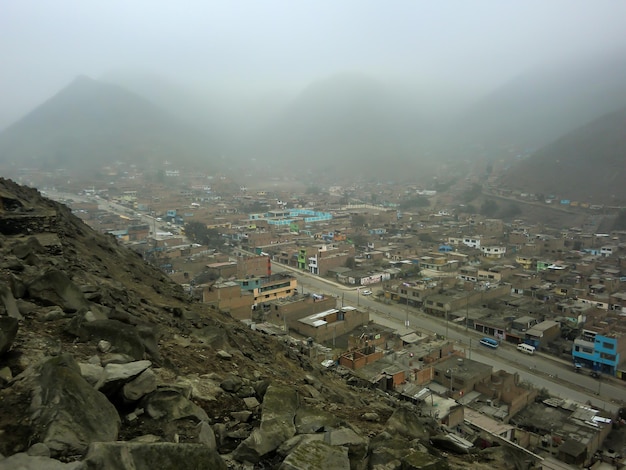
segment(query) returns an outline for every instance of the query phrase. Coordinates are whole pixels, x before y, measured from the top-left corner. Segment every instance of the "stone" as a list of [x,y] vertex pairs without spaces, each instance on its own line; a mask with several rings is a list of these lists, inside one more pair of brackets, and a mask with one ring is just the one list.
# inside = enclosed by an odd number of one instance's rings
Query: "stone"
[[253,409],[257,408],[260,404],[258,400],[254,397],[247,397],[243,399],[243,400],[245,404],[248,409]]
[[186,398],[177,391],[170,389],[157,389],[157,390],[143,397],[141,401],[141,405],[149,416],[154,419],[161,419],[170,421],[188,417],[194,417],[199,421],[209,421],[209,417],[203,409]]
[[85,363],[79,363],[80,371],[81,374],[86,381],[93,386],[96,386],[99,382],[103,380],[104,373],[104,369],[101,365],[97,364]]
[[295,435],[296,431],[294,419],[298,405],[298,398],[297,393],[292,387],[271,385],[266,392],[262,406],[261,422],[259,427],[254,429],[248,438],[241,442],[233,452],[234,458],[241,461],[256,463],[265,455],[275,450],[286,440]]
[[220,384],[221,388],[228,392],[235,393],[242,387],[243,383],[242,378],[234,375],[230,375],[224,379]]
[[0,470],[77,470],[82,469],[82,463],[78,462],[64,463],[49,457],[43,456],[32,456],[25,453],[17,453],[0,461]]
[[6,314],[10,317],[19,320],[23,319],[23,317],[19,310],[18,305],[14,297],[12,292],[6,284],[2,284],[0,287],[0,306],[4,307]]
[[49,447],[53,456],[80,453],[84,452],[91,441],[113,441],[117,439],[121,421],[115,408],[102,393],[98,392],[81,376],[79,366],[70,355],[64,354],[48,360],[39,367],[39,374],[35,377],[36,383],[31,404],[33,425],[38,429],[41,441]]
[[308,470],[313,469],[336,470],[342,470],[351,469],[350,460],[348,456],[348,449],[343,447],[332,446],[320,440],[315,440],[304,443],[297,447],[286,457],[278,468],[280,470]]
[[95,442],[90,445],[83,463],[86,469],[109,469],[158,470],[178,470],[182,468],[189,470],[226,470],[227,466],[219,454],[205,445],[201,444],[158,442],[153,443],[135,442]]
[[145,395],[154,391],[157,389],[157,383],[156,376],[151,369],[146,369],[137,377],[124,385],[122,390],[124,398],[128,401],[136,401]]
[[209,423],[205,421],[201,421],[198,425],[198,442],[204,445],[208,448],[212,450],[216,450],[217,448],[215,434]]
[[227,352],[227,351],[221,349],[216,352],[216,356],[221,359],[229,360],[232,359],[232,355]]
[[11,347],[14,341],[18,331],[18,319],[11,317],[0,317],[0,356],[4,355]]
[[105,353],[109,352],[112,346],[110,342],[105,340],[102,340],[98,342],[98,346],[97,347],[99,352]]
[[51,457],[50,456],[50,449],[43,443],[35,443],[27,450],[27,454],[31,456]]
[[66,274],[57,269],[50,269],[30,283],[27,288],[29,298],[34,299],[47,306],[57,305],[69,312],[76,312],[83,308],[88,308],[88,303],[80,289],[70,280]]
[[140,361],[135,361],[123,364],[110,363],[105,366],[102,378],[98,383],[95,388],[99,390],[103,388],[111,388],[111,384],[115,384],[121,382],[125,383],[133,379],[138,376],[152,365],[151,361],[147,360]]
[[243,410],[245,411],[240,411],[232,412],[230,413],[233,418],[238,421],[242,423],[247,423],[252,415],[252,411]]

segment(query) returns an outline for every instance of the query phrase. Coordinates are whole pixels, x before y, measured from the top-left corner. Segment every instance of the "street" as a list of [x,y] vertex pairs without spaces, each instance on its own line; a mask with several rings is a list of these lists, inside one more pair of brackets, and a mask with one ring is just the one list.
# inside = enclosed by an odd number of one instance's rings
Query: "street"
[[[419,328],[448,338],[456,343],[456,348],[466,351],[466,357],[491,365],[496,370],[501,369],[511,373],[519,373],[521,380],[532,383],[535,387],[548,389],[552,395],[584,403],[588,402],[600,408],[615,412],[626,395],[624,386],[609,378],[595,379],[586,372],[578,373],[574,370],[573,364],[539,353],[530,356],[521,353],[512,345],[504,343],[494,350],[479,345],[479,339],[484,335],[457,324],[433,317],[417,309],[394,303],[387,305],[375,299],[375,295],[363,297],[355,287],[342,286],[290,268],[276,265],[278,270],[289,270],[298,280],[301,292],[330,295],[337,298],[338,306],[347,305],[366,307],[373,321],[388,325],[397,325],[397,328],[403,328],[407,322],[410,328]],[[376,293],[378,288],[369,286],[367,288]]]

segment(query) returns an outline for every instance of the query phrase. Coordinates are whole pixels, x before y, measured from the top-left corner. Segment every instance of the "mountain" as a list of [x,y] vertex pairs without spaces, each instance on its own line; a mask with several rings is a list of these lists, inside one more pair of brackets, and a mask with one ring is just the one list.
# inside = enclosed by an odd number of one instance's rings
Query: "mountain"
[[626,106],[617,111],[609,113],[570,133],[539,150],[527,158],[510,167],[500,181],[500,185],[530,193],[553,194],[560,198],[599,204],[626,205],[626,143]]
[[374,176],[382,178],[406,176],[406,165],[412,166],[421,158],[420,154],[424,139],[428,135],[426,121],[419,111],[418,101],[401,90],[395,89],[366,75],[347,73],[333,76],[313,83],[303,90],[262,134],[263,138],[258,147],[262,155],[268,162],[278,161],[293,168],[312,170],[320,174],[349,175],[356,179],[362,176]]
[[578,62],[557,63],[531,70],[506,83],[469,107],[450,130],[447,148],[453,153],[462,157],[485,156],[492,158],[500,158],[511,155],[522,154],[541,148],[570,131],[584,125],[592,120],[626,105],[626,53],[615,56],[605,56]]
[[118,161],[150,166],[161,163],[165,160],[189,162],[208,161],[214,154],[210,137],[190,127],[142,97],[117,86],[80,76],[54,96],[0,134],[0,162],[26,167],[49,169],[70,167],[78,171],[82,168],[86,171]]
[[391,461],[395,468],[506,468],[505,461],[523,462],[528,456],[503,446],[486,454],[458,455],[434,449],[429,437],[441,436],[441,426],[433,417],[421,416],[418,406],[384,393],[332,369],[323,368],[305,341],[263,334],[231,318],[228,313],[194,300],[178,285],[112,237],[91,230],[65,206],[42,197],[37,190],[0,178],[0,392],[0,469],[41,468],[76,470],[133,468],[242,470],[253,468],[388,468]]

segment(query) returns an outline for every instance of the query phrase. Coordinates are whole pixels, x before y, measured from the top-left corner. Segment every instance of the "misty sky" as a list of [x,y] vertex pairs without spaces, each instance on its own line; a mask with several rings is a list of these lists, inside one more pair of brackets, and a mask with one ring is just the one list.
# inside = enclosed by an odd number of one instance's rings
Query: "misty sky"
[[442,1],[392,0],[384,1],[356,0],[229,0],[211,1],[109,0],[101,2],[78,0],[0,0],[0,130],[16,120],[83,73],[96,79],[116,70],[134,70],[161,75],[174,82],[201,92],[227,85],[231,90],[298,89],[315,80],[345,71],[366,73],[384,79],[401,81],[439,90],[451,89],[458,93],[486,90],[540,64],[626,50],[626,2],[615,0],[474,0]]

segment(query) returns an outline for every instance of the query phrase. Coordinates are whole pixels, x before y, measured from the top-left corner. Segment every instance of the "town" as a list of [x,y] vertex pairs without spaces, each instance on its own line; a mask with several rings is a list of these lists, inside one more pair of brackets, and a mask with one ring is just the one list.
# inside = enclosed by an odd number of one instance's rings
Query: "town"
[[[450,431],[443,444],[461,453],[479,441],[482,446],[509,445],[526,450],[530,460],[543,458],[543,468],[562,468],[559,462],[578,466],[599,460],[614,464],[624,457],[609,442],[623,439],[626,374],[626,283],[625,231],[603,231],[603,216],[615,209],[576,204],[567,214],[581,223],[567,228],[517,219],[508,221],[466,211],[437,189],[388,184],[317,187],[286,188],[281,180],[253,186],[218,176],[200,176],[177,170],[164,170],[162,183],[148,183],[142,170],[129,168],[111,174],[110,183],[97,185],[38,174],[24,174],[24,181],[35,181],[45,195],[64,203],[89,225],[127,245],[183,286],[188,295],[260,331],[286,341],[315,359],[320,366],[357,384],[381,390],[418,404],[422,413],[434,417]],[[556,393],[559,384],[581,393]],[[494,354],[495,364],[482,360]],[[408,207],[405,200],[420,201]],[[475,190],[476,182],[464,182]]]

